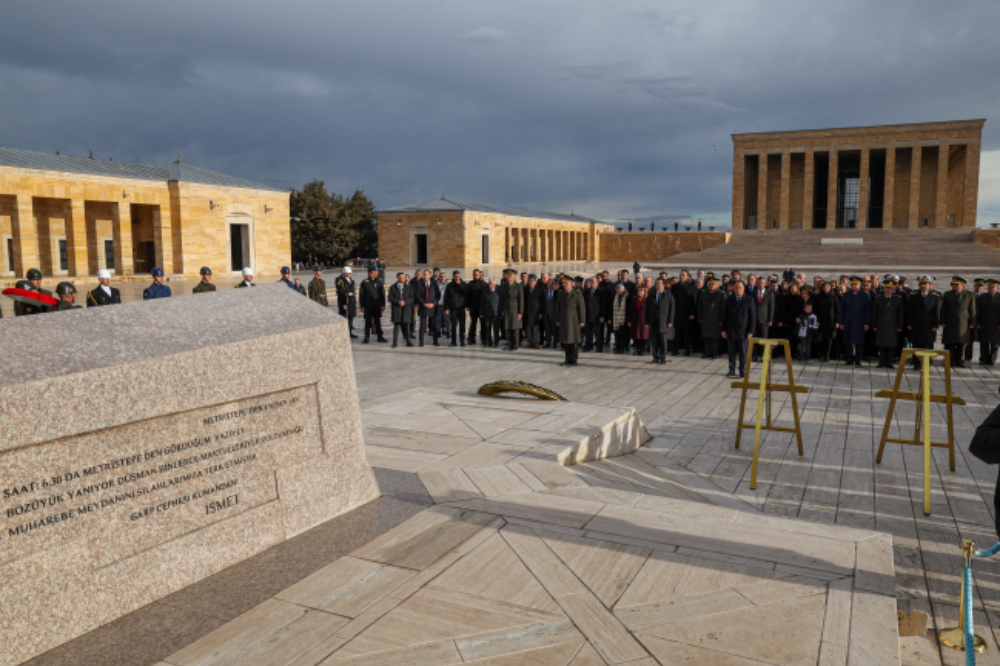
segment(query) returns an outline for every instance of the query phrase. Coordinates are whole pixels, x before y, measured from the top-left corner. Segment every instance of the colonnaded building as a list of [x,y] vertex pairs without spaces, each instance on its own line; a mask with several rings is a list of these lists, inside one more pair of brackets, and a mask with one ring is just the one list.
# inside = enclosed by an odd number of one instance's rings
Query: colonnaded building
[[39,268],[46,277],[91,277],[100,269],[108,269],[118,278],[147,274],[155,266],[161,266],[168,276],[197,276],[202,265],[211,267],[215,275],[231,276],[250,266],[260,275],[276,275],[291,256],[289,192],[180,162],[159,166],[130,164],[0,147],[0,282],[22,277],[29,268]]
[[451,267],[502,266],[508,263],[589,262],[600,261],[600,236],[615,232],[613,224],[576,215],[552,213],[453,201],[443,198],[378,212],[379,255],[392,266],[436,265]]
[[832,228],[975,228],[976,220],[982,127],[985,119],[815,130],[734,134],[732,226],[734,230]]

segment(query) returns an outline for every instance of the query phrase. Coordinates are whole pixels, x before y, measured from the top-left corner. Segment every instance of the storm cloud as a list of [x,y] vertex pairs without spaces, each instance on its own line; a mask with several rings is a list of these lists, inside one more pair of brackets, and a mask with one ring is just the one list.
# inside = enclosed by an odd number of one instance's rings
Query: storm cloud
[[7,3],[0,26],[0,143],[4,146],[159,165],[176,159],[279,187],[298,187],[316,177],[340,193],[362,188],[382,209],[437,197],[575,213],[605,219],[704,219],[709,223],[729,222],[732,158],[730,133],[977,118],[986,118],[979,224],[1000,220],[1000,123],[991,113],[1000,106],[1000,5],[909,1],[823,3],[727,1],[707,2],[406,2],[236,1],[145,3],[93,0],[82,2]]

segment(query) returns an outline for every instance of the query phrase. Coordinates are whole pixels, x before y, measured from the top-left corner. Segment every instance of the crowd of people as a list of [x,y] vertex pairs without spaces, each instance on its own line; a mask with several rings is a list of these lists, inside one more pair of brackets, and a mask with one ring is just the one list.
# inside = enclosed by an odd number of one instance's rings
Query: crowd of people
[[[457,269],[450,277],[437,268],[399,274],[390,286],[383,281],[384,265],[370,263],[367,278],[357,284],[351,266],[344,266],[334,283],[337,312],[347,319],[350,335],[355,338],[354,319],[363,318],[363,342],[389,342],[382,329],[382,315],[388,307],[393,330],[392,346],[441,345],[442,338],[451,348],[478,344],[510,351],[562,347],[565,367],[578,365],[580,352],[649,355],[653,364],[666,364],[668,356],[728,357],[730,376],[740,373],[745,366],[749,339],[786,338],[801,363],[841,361],[859,366],[877,359],[879,367],[893,368],[904,348],[933,349],[939,335],[956,369],[973,359],[973,342],[979,342],[979,363],[994,366],[1000,343],[1000,281],[976,278],[969,290],[966,277],[953,276],[948,292],[938,292],[933,276],[921,274],[912,288],[902,276],[869,274],[826,279],[786,270],[782,275],[746,275],[736,270],[716,276],[711,270],[649,276],[622,270],[613,278],[607,270],[588,277],[505,270],[499,283],[476,268],[467,282]],[[333,305],[319,264],[307,286],[282,266],[281,283],[324,306]],[[73,283],[63,282],[57,286],[57,306],[15,303],[16,316],[77,307]],[[88,308],[122,302],[107,270],[98,272],[98,285],[85,295]],[[161,269],[152,269],[152,284],[142,292],[146,300],[172,296]],[[52,296],[41,287],[42,273],[32,268],[16,287]],[[194,294],[215,291],[210,267],[203,267]],[[237,288],[256,287],[252,269],[246,268]],[[760,361],[760,347],[755,345],[753,361]]]

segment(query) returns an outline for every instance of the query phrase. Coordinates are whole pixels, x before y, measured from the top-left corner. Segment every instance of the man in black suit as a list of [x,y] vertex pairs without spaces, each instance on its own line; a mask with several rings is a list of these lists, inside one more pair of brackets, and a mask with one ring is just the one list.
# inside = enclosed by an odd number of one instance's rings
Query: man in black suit
[[424,346],[424,341],[428,326],[430,328],[434,346],[439,346],[439,332],[435,319],[436,312],[435,307],[440,297],[439,285],[432,277],[430,271],[425,270],[421,281],[417,282],[415,288],[415,296],[418,308],[420,322],[419,333],[419,346]]
[[87,308],[121,303],[121,299],[119,290],[110,286],[111,278],[110,270],[100,269],[97,274],[100,285],[86,294]]
[[[776,301],[774,292],[768,286],[765,277],[759,277],[752,297],[755,304],[757,313],[755,335],[756,337],[764,339],[768,338],[770,328],[775,318]],[[753,360],[758,362],[762,360],[763,348],[759,346],[755,348]]]
[[671,292],[666,290],[666,281],[662,278],[657,278],[653,292],[647,296],[647,312],[646,321],[650,323],[650,339],[652,343],[652,352],[653,358],[651,363],[658,364],[666,364],[669,330],[673,325],[675,317],[675,306]]
[[414,299],[412,287],[406,283],[406,277],[404,273],[398,273],[396,283],[389,288],[389,301],[391,305],[391,320],[394,328],[392,345],[394,349],[398,344],[398,335],[401,328],[405,343],[407,347],[413,347],[410,337],[410,322],[413,316],[413,307]]
[[727,376],[736,376],[738,367],[741,371],[745,366],[748,341],[752,338],[756,323],[756,306],[752,299],[745,294],[745,286],[742,281],[738,281],[723,310],[723,327],[722,336],[728,341],[729,371]]
[[368,343],[372,331],[376,332],[378,342],[387,342],[382,333],[380,323],[381,315],[385,308],[385,292],[378,280],[378,272],[377,268],[371,268],[367,279],[360,284],[359,303],[361,311],[364,315],[365,327],[363,343]]
[[606,291],[598,286],[598,278],[589,278],[583,291],[586,310],[586,325],[584,329],[584,342],[583,351],[588,352],[595,348],[598,353],[603,353],[605,337],[604,333],[605,323],[605,314],[607,307],[605,299]]
[[674,300],[675,316],[674,322],[675,336],[674,356],[678,355],[679,351],[683,348],[685,356],[690,356],[693,340],[692,329],[694,324],[695,308],[695,286],[687,270],[681,270],[679,281],[670,289]]

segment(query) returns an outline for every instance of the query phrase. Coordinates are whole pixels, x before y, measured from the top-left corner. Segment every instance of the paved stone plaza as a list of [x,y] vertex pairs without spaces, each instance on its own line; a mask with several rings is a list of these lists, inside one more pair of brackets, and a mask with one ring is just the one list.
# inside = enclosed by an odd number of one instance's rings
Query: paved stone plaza
[[[957,622],[961,537],[993,544],[992,495],[996,472],[965,452],[973,430],[997,403],[997,373],[977,366],[954,373],[954,392],[970,404],[955,409],[957,470],[949,472],[946,450],[934,450],[931,516],[922,513],[922,450],[889,444],[881,466],[873,462],[888,401],[871,397],[894,377],[882,369],[815,363],[795,366],[797,382],[812,389],[801,401],[805,456],[798,457],[792,434],[772,433],[763,437],[757,490],[749,490],[752,435],[740,450],[733,449],[739,395],[724,376],[726,362],[677,357],[661,369],[643,357],[583,354],[580,368],[559,368],[559,351],[399,348],[355,342],[353,348],[368,454],[386,497],[31,661],[33,665],[75,663],[84,655],[102,654],[102,663],[196,664],[445,663],[515,664],[688,663],[711,664],[892,663],[896,624],[880,601],[895,596],[901,610],[923,610],[932,616],[927,636],[899,638],[902,664],[960,664],[960,652],[939,650],[933,635]],[[405,413],[414,389],[472,392],[486,382],[513,378],[550,387],[577,403],[635,409],[653,438],[635,455],[568,468],[518,458],[525,448],[521,438],[495,450],[479,445],[521,428],[515,418],[485,424],[469,411]],[[993,627],[1000,625],[1000,567],[976,561],[978,630],[991,647],[978,663],[1000,663]],[[141,657],[106,658],[126,637],[150,637]],[[913,408],[901,406],[891,434],[912,434]],[[790,423],[788,402],[775,397],[778,422]],[[943,438],[943,409],[934,406],[935,439]],[[876,555],[889,541],[877,533],[891,535],[893,563]],[[915,389],[916,372],[907,371],[907,388]],[[938,366],[933,390],[942,390]]]

